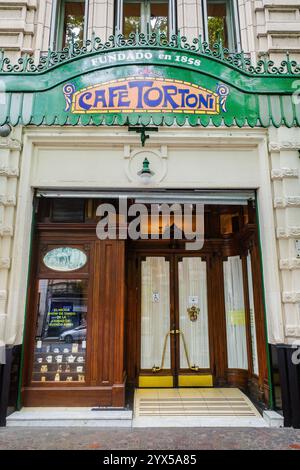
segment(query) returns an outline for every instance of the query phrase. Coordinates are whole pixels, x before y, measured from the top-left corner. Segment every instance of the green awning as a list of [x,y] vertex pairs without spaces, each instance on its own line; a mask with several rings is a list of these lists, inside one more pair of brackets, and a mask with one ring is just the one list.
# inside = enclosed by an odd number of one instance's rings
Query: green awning
[[7,123],[14,125],[124,125],[178,125],[205,126],[212,125],[263,127],[300,126],[300,101],[295,93],[296,82],[300,75],[300,66],[287,56],[277,68],[266,56],[254,66],[244,53],[231,54],[218,43],[211,49],[198,38],[189,46],[184,38],[174,35],[170,42],[162,35],[153,35],[147,38],[140,33],[126,40],[121,36],[112,36],[107,43],[103,43],[97,38],[87,41],[83,48],[73,45],[60,52],[49,51],[36,65],[31,57],[25,56],[14,65],[0,52],[0,125]]

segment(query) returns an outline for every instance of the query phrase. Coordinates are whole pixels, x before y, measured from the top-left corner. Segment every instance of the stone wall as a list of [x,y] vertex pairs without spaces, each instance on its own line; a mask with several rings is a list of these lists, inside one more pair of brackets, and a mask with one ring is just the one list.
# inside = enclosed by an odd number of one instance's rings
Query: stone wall
[[[21,141],[22,139],[22,128],[18,126],[8,138],[0,138],[0,348],[3,344],[4,340],[9,293],[10,271],[13,253],[13,243],[15,215],[18,193],[18,182],[19,172],[20,154],[22,147]],[[10,296],[14,295],[13,290],[10,290]],[[16,338],[12,338],[11,345]]]
[[300,134],[299,129],[291,129],[281,128],[279,129],[270,129],[269,134],[270,139],[269,144],[271,176],[273,191],[273,202],[275,213],[275,221],[279,260],[280,276],[282,295],[282,303],[284,323],[284,331],[287,343],[291,343],[295,340],[300,338],[300,252],[297,257],[296,244],[296,240],[300,238],[300,161],[299,157],[300,141]]

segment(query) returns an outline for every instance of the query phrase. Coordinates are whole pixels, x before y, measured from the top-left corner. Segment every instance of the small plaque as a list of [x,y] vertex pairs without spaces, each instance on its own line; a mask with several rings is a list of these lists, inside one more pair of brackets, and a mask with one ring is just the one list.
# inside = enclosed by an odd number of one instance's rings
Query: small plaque
[[191,295],[190,297],[189,295],[189,304],[190,308],[192,306],[198,306],[199,302],[199,298],[200,297],[196,296]]
[[152,300],[154,303],[158,303],[160,300],[160,296],[159,292],[153,292],[152,295]]

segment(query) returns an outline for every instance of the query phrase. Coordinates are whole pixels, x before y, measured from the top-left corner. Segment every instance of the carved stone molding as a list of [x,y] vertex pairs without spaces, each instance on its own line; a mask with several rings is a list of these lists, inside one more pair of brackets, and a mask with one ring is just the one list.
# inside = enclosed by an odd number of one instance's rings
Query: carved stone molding
[[270,142],[269,145],[269,151],[275,152],[279,152],[282,150],[300,150],[300,142],[284,141],[282,142]]
[[10,264],[11,262],[10,258],[6,257],[2,257],[4,258],[0,258],[0,269],[8,269],[10,268]]
[[291,270],[300,269],[300,258],[291,258],[287,259],[281,259],[280,262],[280,269],[283,270]]
[[291,292],[283,292],[282,295],[282,301],[285,303],[296,303],[300,302],[300,291],[295,291]]
[[300,196],[290,196],[286,197],[276,197],[274,200],[274,208],[278,208],[295,207],[300,207]]
[[285,327],[285,332],[286,336],[293,337],[299,337],[300,335],[300,327],[296,325],[289,325]]
[[285,239],[288,238],[300,238],[300,226],[294,226],[285,228],[281,227],[277,228],[277,238]]
[[298,169],[296,168],[280,168],[278,169],[272,169],[271,172],[271,179],[274,180],[281,180],[285,178],[297,178],[298,176]]
[[12,168],[2,165],[0,165],[0,176],[15,177],[16,177],[19,175],[19,171],[18,168]]
[[2,289],[1,291],[0,289],[0,300],[6,300],[7,298],[7,290]]
[[10,138],[0,138],[0,149],[19,150],[19,152],[22,148],[22,144],[19,140]]
[[15,196],[10,195],[10,196],[5,195],[1,194],[3,195],[0,194],[0,204],[6,206],[15,206],[16,204],[16,200]]
[[0,236],[5,236],[12,237],[13,235],[13,227],[11,226],[0,224]]

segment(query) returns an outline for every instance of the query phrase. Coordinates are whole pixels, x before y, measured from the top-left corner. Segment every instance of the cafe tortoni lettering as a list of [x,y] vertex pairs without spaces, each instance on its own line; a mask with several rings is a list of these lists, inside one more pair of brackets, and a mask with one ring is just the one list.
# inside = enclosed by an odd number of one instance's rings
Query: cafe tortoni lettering
[[218,114],[221,112],[226,112],[226,102],[229,92],[228,86],[221,84],[217,84],[215,92],[192,83],[174,79],[160,78],[148,76],[141,77],[131,77],[111,81],[87,87],[77,91],[74,83],[67,83],[63,88],[66,104],[65,110],[77,114],[102,113],[162,112],[167,113],[208,114]]

